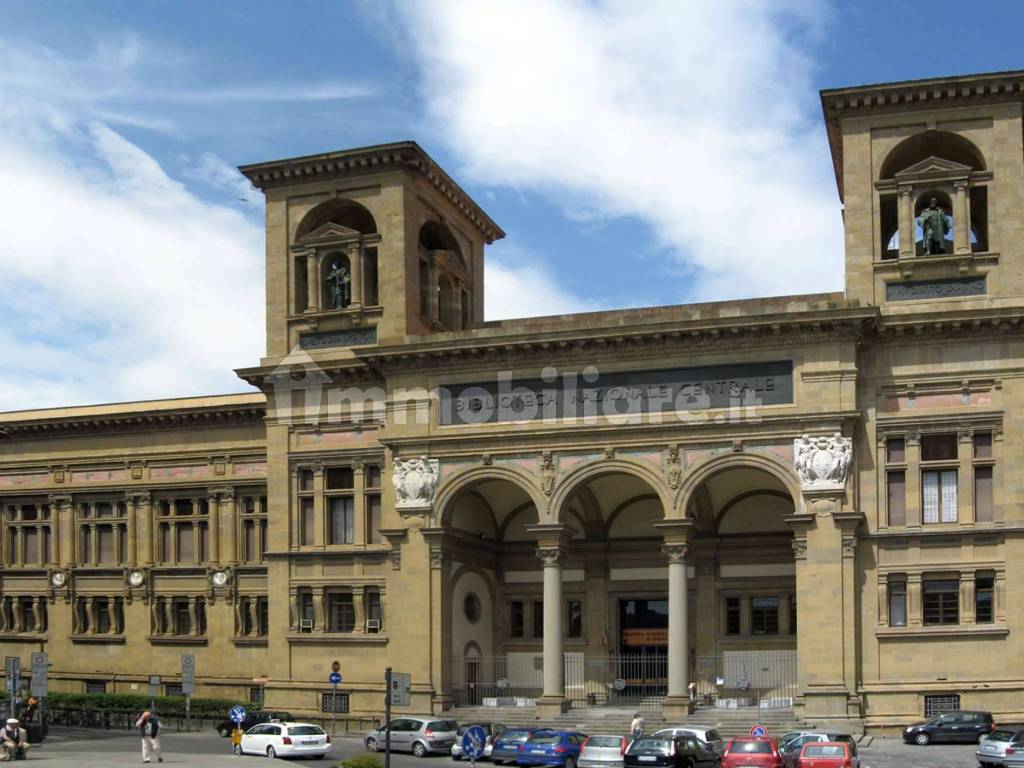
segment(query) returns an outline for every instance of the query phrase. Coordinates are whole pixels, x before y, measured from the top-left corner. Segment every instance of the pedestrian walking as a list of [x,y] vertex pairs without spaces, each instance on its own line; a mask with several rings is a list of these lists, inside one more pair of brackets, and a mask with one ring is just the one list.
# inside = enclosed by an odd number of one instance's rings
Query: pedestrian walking
[[134,725],[139,728],[142,741],[142,753],[143,763],[150,763],[155,756],[157,761],[162,763],[163,760],[159,738],[160,724],[155,714],[147,710],[142,713]]
[[631,733],[634,740],[639,738],[643,735],[643,731],[645,726],[645,720],[639,712],[636,712],[632,720],[630,727]]

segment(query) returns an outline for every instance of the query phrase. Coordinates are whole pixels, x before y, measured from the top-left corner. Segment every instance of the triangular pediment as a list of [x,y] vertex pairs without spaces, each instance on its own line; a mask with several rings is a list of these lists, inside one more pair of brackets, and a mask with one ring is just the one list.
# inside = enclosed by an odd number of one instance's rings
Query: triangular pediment
[[362,234],[358,231],[333,222],[328,222],[308,233],[301,238],[302,242],[334,240],[347,240],[358,239]]
[[893,174],[898,181],[908,178],[927,177],[955,177],[960,178],[968,176],[974,170],[969,166],[935,156],[931,156]]

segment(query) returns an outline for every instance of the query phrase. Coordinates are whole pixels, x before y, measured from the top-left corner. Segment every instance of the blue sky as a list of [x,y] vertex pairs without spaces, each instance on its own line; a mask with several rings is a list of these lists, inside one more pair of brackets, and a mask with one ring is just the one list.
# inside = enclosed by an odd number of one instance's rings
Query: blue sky
[[1019,2],[962,3],[820,2],[570,2],[459,3],[455,2],[39,2],[6,0],[0,6],[0,278],[7,291],[0,307],[0,410],[238,390],[231,368],[254,364],[263,350],[261,198],[232,169],[239,164],[408,138],[415,139],[448,169],[509,234],[488,253],[489,318],[842,289],[840,212],[820,118],[818,88],[1023,67],[1019,37],[1024,11]]

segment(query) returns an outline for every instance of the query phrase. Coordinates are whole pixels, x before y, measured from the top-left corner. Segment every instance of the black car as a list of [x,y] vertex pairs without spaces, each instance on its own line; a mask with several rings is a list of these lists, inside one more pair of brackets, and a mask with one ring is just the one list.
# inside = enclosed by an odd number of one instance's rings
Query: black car
[[695,735],[678,735],[673,737],[661,736],[642,736],[631,743],[623,756],[623,768],[644,768],[657,766],[661,768],[713,768],[718,765],[718,759],[714,751],[705,747]]
[[[289,713],[281,711],[271,711],[260,710],[247,712],[245,719],[237,726],[244,732],[255,725],[271,721],[271,720],[290,721],[294,720],[293,716]],[[228,737],[236,726],[233,720],[228,719],[217,724],[216,729],[219,734],[223,737]]]
[[903,740],[908,743],[914,743],[922,746],[941,742],[978,743],[995,728],[991,712],[955,710],[937,715],[921,723],[912,724],[903,731]]

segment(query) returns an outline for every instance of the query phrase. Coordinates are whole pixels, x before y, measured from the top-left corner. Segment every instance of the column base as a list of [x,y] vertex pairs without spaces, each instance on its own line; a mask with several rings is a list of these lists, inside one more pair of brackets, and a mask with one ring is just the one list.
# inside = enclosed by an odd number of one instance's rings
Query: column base
[[794,708],[798,716],[804,722],[817,728],[841,729],[851,733],[863,733],[863,722],[860,697],[849,692],[843,686],[821,686],[814,689],[805,690],[800,698],[803,706]]
[[439,715],[450,709],[454,706],[454,699],[449,695],[435,695],[431,700],[431,714]]
[[543,696],[535,700],[535,710],[537,715],[542,719],[562,714],[566,712],[570,709],[570,703],[565,697]]
[[663,716],[668,720],[681,720],[694,713],[695,702],[688,697],[684,696],[668,696],[663,700],[661,708]]

